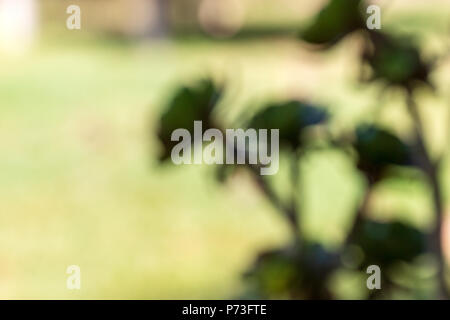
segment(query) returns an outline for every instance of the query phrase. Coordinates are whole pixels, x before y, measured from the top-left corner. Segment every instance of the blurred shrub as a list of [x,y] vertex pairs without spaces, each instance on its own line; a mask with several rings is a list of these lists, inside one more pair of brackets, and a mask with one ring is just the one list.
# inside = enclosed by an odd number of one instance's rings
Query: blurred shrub
[[[267,129],[280,129],[280,145],[292,164],[290,171],[290,181],[285,189],[286,195],[281,196],[274,191],[270,181],[259,174],[254,165],[239,166],[248,169],[260,190],[277,209],[291,227],[292,241],[284,247],[266,251],[258,255],[245,277],[249,286],[246,297],[259,298],[327,299],[338,298],[330,285],[330,279],[343,269],[364,272],[369,265],[377,265],[383,270],[382,291],[366,292],[367,298],[380,298],[393,297],[393,291],[406,288],[390,271],[405,265],[414,265],[423,254],[433,255],[438,263],[435,279],[437,288],[433,297],[448,298],[445,276],[446,268],[440,240],[443,220],[443,203],[438,174],[441,160],[431,157],[426,146],[422,123],[415,100],[415,91],[422,86],[432,87],[429,75],[436,65],[423,59],[420,48],[409,37],[389,34],[385,32],[365,29],[365,2],[361,0],[330,0],[299,34],[300,39],[321,50],[328,50],[352,33],[358,33],[362,40],[362,49],[359,55],[359,64],[369,69],[369,76],[361,80],[368,85],[381,81],[387,90],[399,90],[403,95],[414,127],[409,141],[403,141],[389,130],[375,123],[363,124],[343,135],[332,135],[327,126],[328,114],[322,108],[303,101],[274,102],[264,107],[245,123],[246,128]],[[339,249],[333,252],[318,244],[313,243],[304,235],[300,221],[299,162],[309,151],[318,135],[306,135],[306,130],[313,128],[319,129],[326,148],[338,148],[353,155],[355,168],[367,179],[367,189],[355,216],[347,237]],[[367,218],[372,191],[377,184],[388,177],[395,177],[399,167],[413,167],[426,177],[432,195],[436,225],[427,233],[397,221],[375,221]],[[203,81],[188,88],[179,88],[160,119],[159,139],[164,147],[162,159],[166,159],[173,146],[169,141],[170,133],[176,128],[184,128],[192,132],[193,120],[202,120],[208,127],[227,128],[229,124],[213,117],[213,110],[220,95],[212,81]],[[223,171],[228,167],[219,165],[217,169],[222,181],[227,175]]]

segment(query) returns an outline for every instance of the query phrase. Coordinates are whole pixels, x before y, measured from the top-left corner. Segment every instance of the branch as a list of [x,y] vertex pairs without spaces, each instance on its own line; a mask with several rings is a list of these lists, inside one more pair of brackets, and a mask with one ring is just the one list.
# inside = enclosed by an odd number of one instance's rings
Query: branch
[[436,220],[436,224],[433,228],[429,236],[428,243],[429,250],[437,256],[438,260],[439,297],[443,299],[449,299],[449,293],[446,284],[445,274],[446,272],[446,263],[443,251],[441,238],[443,222],[443,204],[442,193],[439,181],[438,173],[439,161],[435,163],[427,151],[424,136],[425,138],[422,122],[418,110],[417,104],[416,104],[411,91],[409,91],[407,95],[407,104],[409,112],[413,120],[417,146],[416,155],[418,160],[418,164],[427,177],[432,191],[434,210]]
[[290,226],[294,237],[297,242],[302,243],[302,237],[300,229],[298,223],[298,216],[297,207],[294,205],[289,206],[284,203],[270,186],[270,185],[259,173],[259,166],[249,165],[249,166],[258,185],[263,193],[266,197],[272,204],[275,208],[281,212],[288,222]]
[[[294,238],[297,243],[302,244],[302,236],[298,221],[299,214],[297,210],[295,199],[296,188],[299,174],[298,169],[294,170],[293,175],[297,181],[293,186],[292,195],[291,205],[286,205],[282,200],[271,187],[267,180],[264,179],[260,174],[261,165],[257,164],[247,164],[247,166],[251,171],[256,182],[262,192],[266,197],[278,211],[282,213],[282,215],[287,221],[291,229]],[[232,147],[234,150],[235,154],[242,152],[233,142]],[[248,150],[244,150],[247,160],[249,157]],[[298,160],[298,155],[294,158]],[[231,147],[229,144],[227,147]],[[223,132],[225,130],[220,130]],[[298,166],[298,161],[296,163]]]
[[362,202],[357,211],[356,216],[353,221],[353,223],[347,235],[343,248],[347,247],[353,241],[355,237],[357,232],[358,232],[366,214],[372,192],[372,185],[369,184],[369,185],[363,196]]

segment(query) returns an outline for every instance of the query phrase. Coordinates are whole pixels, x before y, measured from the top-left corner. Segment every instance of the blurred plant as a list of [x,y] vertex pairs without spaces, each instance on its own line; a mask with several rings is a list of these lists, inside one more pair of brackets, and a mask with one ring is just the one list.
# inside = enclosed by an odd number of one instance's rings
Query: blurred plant
[[330,47],[352,32],[365,28],[365,20],[361,14],[360,9],[361,0],[350,0],[346,1],[338,0],[331,0],[318,14],[314,19],[313,23],[307,28],[301,32],[300,36],[303,40],[315,45],[320,45],[326,47]]
[[[368,67],[370,75],[364,79],[364,83],[383,82],[387,90],[398,88],[403,92],[414,127],[411,141],[404,141],[387,129],[375,124],[360,124],[352,134],[342,137],[333,137],[327,127],[329,116],[324,108],[302,101],[295,100],[268,104],[244,123],[245,128],[264,129],[280,129],[280,146],[290,163],[288,192],[282,197],[274,189],[269,179],[259,174],[259,164],[233,165],[218,165],[217,170],[219,181],[224,182],[230,174],[240,168],[247,169],[261,191],[280,213],[290,226],[292,240],[287,246],[262,252],[245,275],[250,288],[248,297],[259,298],[329,299],[337,297],[329,285],[330,278],[339,270],[346,269],[362,272],[369,265],[377,265],[388,272],[383,273],[383,286],[381,291],[367,292],[369,298],[389,297],[392,290],[403,287],[389,271],[405,263],[413,264],[422,254],[432,254],[437,260],[438,298],[448,298],[445,276],[446,267],[440,242],[443,222],[443,199],[438,174],[440,170],[442,155],[437,160],[432,158],[426,146],[422,122],[415,99],[415,92],[422,87],[433,88],[429,76],[436,64],[423,60],[418,46],[409,38],[389,35],[385,32],[366,30],[364,21],[365,3],[361,0],[331,0],[299,35],[300,39],[323,50],[330,49],[351,33],[358,32],[363,38],[363,49],[360,56],[360,64]],[[306,238],[299,223],[301,215],[299,201],[299,163],[304,155],[314,148],[319,140],[326,143],[326,147],[353,151],[356,167],[367,180],[367,187],[346,238],[338,252],[332,252]],[[369,219],[367,214],[371,196],[376,185],[387,178],[396,176],[402,167],[414,168],[425,176],[432,192],[436,224],[428,234],[398,221],[380,222]],[[170,137],[172,131],[178,128],[184,128],[192,132],[194,120],[202,120],[205,128],[217,128],[223,132],[229,126],[214,115],[222,90],[211,80],[204,80],[191,87],[182,87],[174,94],[160,120],[158,136],[164,148],[161,160],[166,162],[174,145]],[[361,252],[356,257],[352,252]]]
[[[433,194],[434,209],[436,220],[435,226],[428,236],[428,251],[434,254],[438,261],[438,270],[439,298],[448,298],[445,275],[446,266],[442,248],[441,235],[442,231],[444,208],[438,174],[442,156],[438,159],[432,159],[426,146],[422,122],[414,96],[416,90],[423,86],[432,88],[429,76],[436,64],[432,62],[425,62],[421,55],[419,47],[408,37],[392,36],[384,32],[359,28],[355,25],[351,28],[345,27],[346,24],[336,19],[336,23],[347,32],[341,32],[340,40],[346,35],[354,31],[360,32],[364,38],[364,46],[361,57],[361,64],[367,64],[372,74],[365,80],[369,82],[381,81],[389,89],[399,88],[405,93],[408,110],[414,125],[414,140],[411,145],[407,145],[391,133],[376,127],[359,127],[355,133],[356,139],[354,145],[358,158],[357,167],[366,175],[369,185],[365,198],[350,232],[347,243],[354,242],[362,246],[363,237],[354,235],[367,229],[361,226],[367,223],[362,217],[367,209],[368,201],[371,191],[376,183],[383,178],[387,168],[394,166],[408,166],[413,165],[420,169],[426,176]],[[323,43],[315,38],[311,40],[309,30],[314,30],[320,22],[322,17],[327,12],[332,11],[339,12],[339,6],[334,2],[345,2],[331,0],[327,6],[319,13],[314,23],[304,32],[299,35],[301,39],[312,44]],[[406,249],[401,243],[410,241],[414,243],[413,231],[409,236],[378,243],[387,258],[389,254],[389,247],[396,246]],[[365,7],[361,1],[353,0],[350,11],[353,15],[351,21],[361,20]],[[392,256],[402,260],[401,250]],[[326,43],[330,43],[332,39],[325,38]],[[371,254],[370,250],[366,249],[365,254]],[[381,256],[374,261],[383,261]],[[343,16],[336,12],[334,16]],[[393,222],[389,228],[395,228]],[[382,234],[380,226],[378,234]],[[418,254],[419,250],[412,250]],[[353,9],[359,5],[359,9]],[[337,41],[331,43],[333,46]]]
[[158,136],[164,147],[164,152],[161,156],[161,160],[166,160],[170,158],[170,153],[176,142],[171,140],[171,135],[173,131],[179,128],[185,128],[192,132],[194,128],[194,120],[201,120],[205,129],[216,127],[211,116],[221,95],[221,89],[217,88],[211,80],[203,80],[194,87],[183,87],[178,89],[171,101],[166,111],[162,116],[160,122],[160,128]]

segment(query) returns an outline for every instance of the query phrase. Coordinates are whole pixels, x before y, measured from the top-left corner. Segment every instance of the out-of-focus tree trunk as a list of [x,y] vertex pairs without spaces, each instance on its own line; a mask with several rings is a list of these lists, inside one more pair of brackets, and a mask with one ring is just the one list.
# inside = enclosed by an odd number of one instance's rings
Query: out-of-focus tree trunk
[[155,16],[156,21],[155,22],[152,30],[151,31],[151,35],[157,37],[164,37],[169,33],[170,29],[170,4],[171,0],[153,0],[156,13]]

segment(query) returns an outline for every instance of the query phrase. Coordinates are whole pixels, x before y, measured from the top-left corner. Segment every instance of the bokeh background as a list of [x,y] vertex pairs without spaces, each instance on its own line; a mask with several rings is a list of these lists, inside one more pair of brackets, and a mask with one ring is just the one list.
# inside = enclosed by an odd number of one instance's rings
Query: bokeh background
[[[160,148],[154,135],[157,118],[174,88],[202,76],[213,76],[226,81],[229,91],[226,117],[232,119],[242,111],[275,98],[306,97],[329,107],[336,128],[349,127],[373,115],[378,102],[376,88],[354,84],[359,71],[355,63],[357,41],[351,38],[325,55],[307,50],[294,35],[322,5],[323,1],[285,0],[0,0],[0,298],[114,299],[225,298],[238,296],[245,290],[242,275],[260,250],[281,245],[287,241],[287,225],[245,176],[237,176],[226,186],[216,184],[211,168],[204,166],[186,166],[181,170],[158,165],[157,158]],[[348,156],[336,151],[321,151],[309,156],[302,164],[303,179],[308,188],[304,190],[302,223],[308,236],[332,249],[341,243],[361,195],[363,182]],[[425,54],[432,57],[450,48],[450,2],[446,0],[375,1],[383,7],[382,27],[411,34],[419,39]],[[398,218],[424,230],[433,222],[429,190],[419,181],[386,181],[377,189],[371,214],[378,219]],[[424,96],[420,102],[427,105],[425,126],[432,150],[440,150],[448,144],[445,128],[450,100],[450,66],[448,62],[432,75],[438,84],[439,97]],[[379,118],[401,134],[410,127],[401,99],[393,95]],[[336,275],[333,284],[342,298],[360,298],[366,280],[343,274]],[[73,264],[81,266],[81,290],[67,290],[65,269]],[[81,6],[81,30],[68,30],[66,9],[71,3]],[[445,169],[442,180],[446,199],[450,194],[450,171]],[[450,253],[449,237],[444,240]]]

